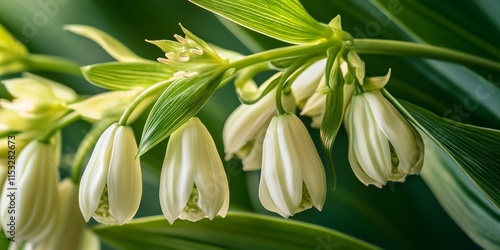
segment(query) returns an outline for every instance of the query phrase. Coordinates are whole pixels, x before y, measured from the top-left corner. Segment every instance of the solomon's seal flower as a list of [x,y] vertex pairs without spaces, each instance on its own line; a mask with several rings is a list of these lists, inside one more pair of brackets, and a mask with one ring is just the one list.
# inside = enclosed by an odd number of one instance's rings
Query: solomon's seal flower
[[42,241],[36,244],[33,249],[38,250],[58,249],[59,250],[79,250],[94,249],[98,250],[100,248],[99,239],[89,229],[85,228],[85,222],[78,208],[78,186],[69,179],[65,179],[59,183],[58,187],[59,195],[59,213],[55,214],[56,225],[53,231]]
[[134,135],[131,127],[127,126],[122,126],[116,123],[108,128],[101,136],[97,142],[81,180],[79,192],[79,200],[80,208],[85,219],[87,222],[91,217],[104,224],[123,224],[132,219],[138,209],[142,194],[142,178],[139,158],[136,157],[137,151],[137,147]]
[[326,180],[325,171],[323,165],[312,140],[310,137],[306,128],[297,116],[292,113],[284,113],[286,114],[274,116],[267,130],[264,141],[263,150],[263,162],[259,190],[259,197],[262,204],[266,209],[277,213],[286,218],[296,213],[315,206],[318,210],[322,209],[326,196]]
[[351,166],[356,176],[363,184],[367,185],[372,184],[380,188],[389,181],[393,181],[404,182],[407,174],[418,174],[423,166],[424,146],[421,136],[412,125],[407,122],[388,100],[387,101],[379,90],[371,90],[354,96],[349,107],[344,120],[349,139],[349,154],[348,158]]
[[219,157],[215,144],[209,132],[199,119],[194,117],[189,120],[173,133],[169,140],[161,172],[160,187],[160,202],[163,213],[169,222],[172,223],[178,218],[193,221],[197,221],[207,216],[211,220],[218,214],[225,218],[229,204],[229,191],[227,178],[220,158]]
[[[29,143],[19,155],[16,168],[16,179],[17,183],[9,181],[5,182],[1,199],[0,208],[3,230],[5,234],[8,238],[15,236],[15,242],[21,242],[28,240],[31,242],[38,242],[48,236],[52,231],[55,225],[58,212],[58,188],[57,190],[59,155],[57,151],[57,146],[51,143],[46,143],[35,140]],[[9,225],[12,219],[11,205],[13,200],[15,205],[15,232],[11,235],[12,230]],[[13,191],[11,184],[17,184],[17,190]]]
[[[276,93],[275,89],[257,102],[251,105],[243,104],[233,111],[226,121],[223,130],[223,139],[226,156],[226,160],[230,160],[235,153],[242,160],[243,166],[243,170],[248,171],[261,169],[261,161],[262,139],[269,124],[272,118],[276,113],[275,99]],[[286,111],[294,111],[295,107],[294,99],[293,95],[284,95],[282,99]]]

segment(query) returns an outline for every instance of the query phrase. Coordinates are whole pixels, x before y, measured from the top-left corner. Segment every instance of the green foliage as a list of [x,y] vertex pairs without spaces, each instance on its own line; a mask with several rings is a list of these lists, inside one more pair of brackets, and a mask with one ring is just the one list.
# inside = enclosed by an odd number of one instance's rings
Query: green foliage
[[74,33],[88,38],[100,45],[106,52],[118,61],[123,62],[141,62],[145,60],[134,53],[118,40],[104,32],[96,28],[90,26],[80,25],[65,25],[65,29]]
[[500,150],[500,131],[459,123],[448,119],[444,119],[426,110],[407,102],[401,101],[402,105],[398,107],[409,119],[452,157],[458,165],[498,209],[500,209]]
[[172,69],[164,64],[153,62],[132,62],[130,63],[114,62],[109,63],[95,64],[82,67],[82,72],[84,76],[90,83],[103,88],[111,90],[127,90],[142,87],[147,87],[159,82],[169,79],[174,73]]
[[424,180],[439,200],[441,205],[462,229],[473,239],[486,249],[496,249],[500,244],[500,227],[500,212],[486,197],[461,169],[457,166],[455,161],[447,155],[448,154],[427,138],[426,145],[427,148],[424,163],[425,165],[421,173]]
[[163,216],[159,216],[140,219],[123,226],[99,226],[94,228],[94,232],[105,240],[122,249],[177,249],[181,250],[188,249],[231,249],[238,250],[273,249],[288,249],[292,250],[311,249],[354,249],[358,250],[365,249],[380,249],[375,246],[336,231],[315,225],[288,220],[277,219],[273,217],[237,212],[231,212],[223,219],[219,217],[211,221],[205,219],[195,223],[183,221],[177,221],[171,226]]
[[209,0],[190,0],[191,2],[211,11],[245,27],[258,32],[282,41],[294,44],[313,43],[332,37],[333,33],[329,27],[316,21],[307,13],[298,0],[275,0],[277,1],[261,0],[250,1],[242,0],[221,0],[217,1]]
[[171,83],[158,99],[152,109],[145,124],[141,140],[139,146],[138,156],[140,156],[166,138],[189,119],[198,113],[212,95],[222,79],[223,72],[216,66],[211,69],[205,69],[204,73],[199,75],[188,78],[181,77]]

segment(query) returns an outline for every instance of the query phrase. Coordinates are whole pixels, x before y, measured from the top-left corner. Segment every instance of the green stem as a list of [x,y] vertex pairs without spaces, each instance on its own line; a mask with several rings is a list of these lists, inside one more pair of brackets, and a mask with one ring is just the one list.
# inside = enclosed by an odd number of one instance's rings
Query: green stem
[[276,90],[276,106],[278,114],[279,115],[285,114],[286,112],[282,104],[282,90],[285,80],[285,78],[281,77]]
[[173,80],[169,79],[155,84],[146,89],[139,95],[135,98],[131,104],[130,104],[122,115],[118,123],[123,126],[127,126],[128,122],[127,124],[129,118],[133,112],[141,102],[142,102],[148,97],[152,95],[159,90],[163,89],[166,85],[170,84]]
[[54,134],[58,131],[81,118],[80,114],[76,112],[72,112],[64,116],[59,120],[57,122],[49,131],[49,132],[44,135],[40,140],[40,141],[45,142],[47,143]]
[[435,59],[463,64],[486,67],[500,71],[500,63],[495,61],[453,50],[431,45],[400,41],[372,39],[354,39],[353,45],[346,45],[346,48],[352,49],[361,54],[371,54],[390,55],[403,56],[422,57]]
[[24,63],[26,64],[28,70],[38,70],[51,71],[65,73],[80,77],[83,77],[82,73],[81,73],[79,64],[71,60],[65,58],[53,56],[43,55],[31,54],[24,59]]
[[343,42],[339,40],[333,40],[324,43],[312,45],[298,45],[279,48],[265,51],[247,56],[239,60],[233,62],[229,64],[228,68],[235,68],[236,70],[256,64],[264,62],[278,59],[282,59],[292,57],[300,57],[305,55],[309,55],[321,53],[326,53],[326,49],[334,45]]
[[101,135],[111,124],[116,121],[113,119],[108,119],[106,120],[102,120],[94,124],[90,132],[86,134],[79,146],[74,158],[72,166],[72,171],[71,178],[74,183],[77,184],[80,182],[80,173],[83,166],[83,163],[86,158],[88,153],[95,145],[98,139]]

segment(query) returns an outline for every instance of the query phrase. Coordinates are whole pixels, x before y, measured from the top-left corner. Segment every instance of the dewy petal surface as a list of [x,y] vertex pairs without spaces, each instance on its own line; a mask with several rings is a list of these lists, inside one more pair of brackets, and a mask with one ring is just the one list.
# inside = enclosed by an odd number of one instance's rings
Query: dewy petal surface
[[136,141],[131,127],[127,126],[119,126],[116,131],[114,139],[113,150],[112,150],[108,176],[107,180],[108,186],[108,195],[110,212],[121,225],[133,218],[139,207],[142,194],[142,177],[139,158],[136,155],[138,151]]

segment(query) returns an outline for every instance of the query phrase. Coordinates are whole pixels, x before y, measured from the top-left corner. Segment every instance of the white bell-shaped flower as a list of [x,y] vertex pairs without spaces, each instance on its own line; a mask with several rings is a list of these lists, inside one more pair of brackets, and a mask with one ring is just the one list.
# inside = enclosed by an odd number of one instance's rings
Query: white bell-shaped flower
[[223,217],[226,215],[229,204],[229,191],[227,178],[220,158],[214,142],[209,132],[199,119],[194,117],[189,120],[173,133],[171,135],[168,144],[165,157],[162,168],[161,174],[159,195],[161,208],[168,221],[172,223],[178,218],[191,221],[197,221],[203,218],[207,217],[211,220],[218,214]]
[[99,240],[95,234],[85,227],[85,221],[79,210],[78,203],[78,186],[69,179],[66,179],[58,184],[59,198],[59,213],[55,214],[56,220],[56,225],[47,238],[38,243],[34,244],[33,250],[46,250],[50,249],[67,250],[80,250],[93,249],[98,250],[100,246]]
[[299,75],[293,82],[291,86],[297,104],[301,109],[306,101],[314,93],[320,84],[320,80],[323,78],[325,71],[326,63],[326,59],[322,59],[315,62],[308,67],[302,72]]
[[92,217],[99,222],[105,224],[123,224],[133,218],[137,211],[139,206],[142,194],[142,177],[139,157],[135,157],[138,151],[136,142],[132,128],[128,126],[122,126],[116,123],[108,128],[101,136],[97,142],[83,175],[81,179],[79,194],[79,205],[86,222]]
[[259,197],[262,204],[266,209],[277,213],[286,218],[311,207],[315,206],[318,210],[322,209],[326,196],[326,179],[324,167],[312,140],[306,128],[297,116],[292,113],[287,113],[282,115],[278,115],[273,118],[267,130],[264,141],[263,148],[263,162],[260,181],[259,192]]
[[421,136],[415,129],[396,109],[382,94],[379,90],[371,90],[354,96],[349,107],[344,120],[349,139],[349,153],[348,158],[351,166],[356,176],[363,184],[367,185],[372,184],[380,188],[389,181],[393,181],[404,182],[407,174],[418,174],[422,168],[424,152],[424,145]]
[[3,187],[3,191],[0,204],[0,213],[4,234],[17,242],[23,242],[28,240],[32,242],[37,242],[48,236],[53,230],[58,212],[58,192],[57,188],[58,178],[58,170],[59,158],[56,146],[50,143],[46,143],[37,141],[31,141],[20,154],[16,162],[16,169],[9,168],[11,172]]
[[[242,160],[243,166],[243,170],[247,171],[260,169],[261,165],[262,137],[272,118],[276,113],[276,90],[273,90],[256,103],[251,105],[242,104],[236,109],[232,113],[226,120],[223,130],[223,140],[226,156],[226,160],[230,160],[235,153]],[[286,111],[294,111],[295,107],[295,103],[293,95],[283,95],[282,102]]]

